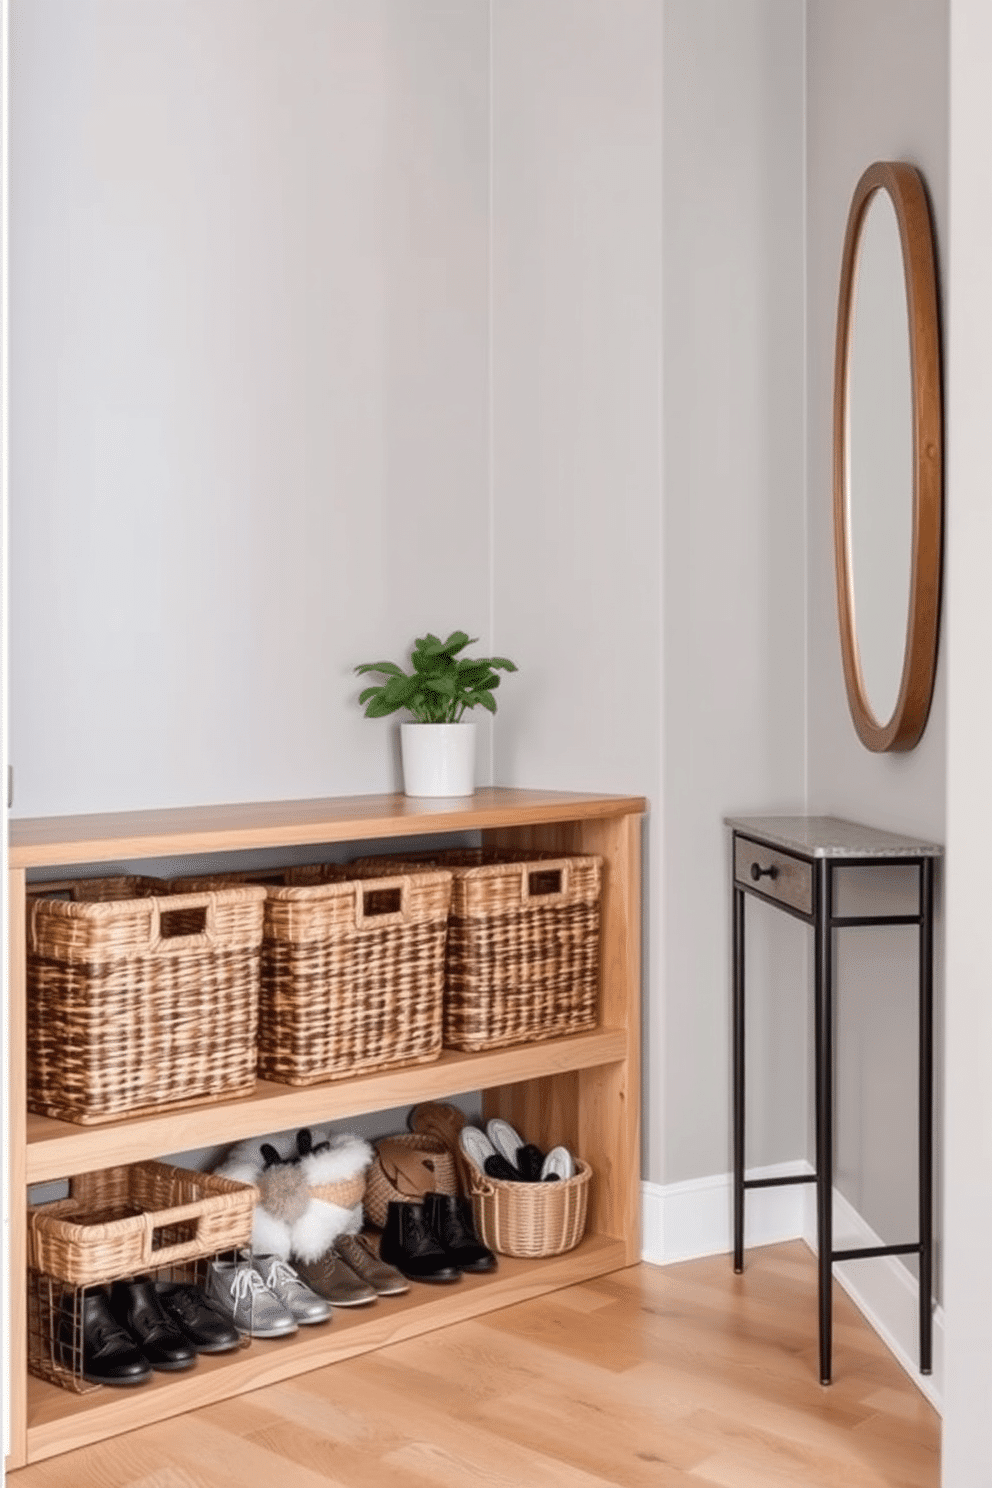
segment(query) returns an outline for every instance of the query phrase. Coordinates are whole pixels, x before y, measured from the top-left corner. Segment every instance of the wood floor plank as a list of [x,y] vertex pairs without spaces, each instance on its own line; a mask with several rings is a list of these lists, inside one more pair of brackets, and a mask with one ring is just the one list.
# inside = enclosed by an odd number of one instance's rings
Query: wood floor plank
[[815,1262],[802,1243],[749,1252],[744,1276],[735,1276],[726,1255],[664,1268],[641,1265],[301,1375],[9,1474],[9,1488],[294,1488],[379,1488],[398,1480],[406,1488],[739,1488],[939,1488],[939,1419],[844,1294],[836,1293],[835,1383],[826,1389],[817,1380]]

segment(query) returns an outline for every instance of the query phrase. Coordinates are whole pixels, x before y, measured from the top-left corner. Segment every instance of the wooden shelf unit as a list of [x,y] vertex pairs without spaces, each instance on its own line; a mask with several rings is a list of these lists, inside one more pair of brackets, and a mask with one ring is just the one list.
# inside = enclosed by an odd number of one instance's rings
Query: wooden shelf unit
[[[489,788],[461,801],[423,801],[395,795],[12,821],[9,856],[10,1102],[11,1434],[8,1470],[354,1355],[632,1264],[639,1259],[640,953],[640,817],[647,807],[643,798]],[[476,1055],[445,1051],[436,1063],[299,1088],[259,1081],[252,1096],[86,1128],[25,1113],[25,870],[213,853],[358,842],[452,832],[479,832],[484,844],[600,854],[604,860],[600,1025],[592,1033]],[[453,1288],[412,1287],[409,1294],[354,1313],[335,1311],[333,1325],[277,1341],[257,1341],[233,1355],[200,1358],[192,1372],[125,1391],[104,1388],[78,1397],[26,1374],[25,1206],[27,1185],[106,1166],[480,1089],[485,1117],[502,1114],[542,1147],[561,1141],[588,1160],[595,1170],[584,1242],[564,1256],[531,1262],[502,1258],[494,1277],[465,1277]]]

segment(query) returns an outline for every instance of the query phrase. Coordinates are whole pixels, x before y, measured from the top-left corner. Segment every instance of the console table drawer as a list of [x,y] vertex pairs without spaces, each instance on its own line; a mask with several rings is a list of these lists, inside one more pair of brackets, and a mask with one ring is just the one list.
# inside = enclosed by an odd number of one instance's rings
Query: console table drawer
[[788,905],[806,914],[813,914],[812,864],[741,837],[735,837],[735,879],[742,884],[755,888],[764,895]]

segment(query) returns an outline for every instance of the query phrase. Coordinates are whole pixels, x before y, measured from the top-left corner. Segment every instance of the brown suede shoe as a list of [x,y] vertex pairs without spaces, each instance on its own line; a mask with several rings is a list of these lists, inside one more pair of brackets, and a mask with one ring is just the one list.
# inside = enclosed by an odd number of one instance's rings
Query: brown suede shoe
[[374,1242],[364,1235],[342,1235],[335,1240],[335,1249],[338,1255],[361,1280],[372,1286],[379,1296],[399,1295],[409,1291],[409,1284],[398,1270],[382,1261],[374,1248]]
[[360,1278],[335,1251],[332,1247],[314,1261],[307,1262],[294,1255],[292,1264],[295,1271],[305,1285],[336,1307],[350,1307],[366,1305],[375,1301],[377,1296],[376,1289]]

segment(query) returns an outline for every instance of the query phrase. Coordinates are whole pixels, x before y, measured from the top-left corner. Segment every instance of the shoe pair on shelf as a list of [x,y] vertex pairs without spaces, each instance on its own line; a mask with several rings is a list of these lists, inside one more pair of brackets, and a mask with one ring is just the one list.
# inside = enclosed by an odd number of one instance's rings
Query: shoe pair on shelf
[[238,1346],[239,1336],[229,1321],[200,1289],[187,1283],[156,1282],[145,1276],[134,1280],[115,1282],[110,1288],[94,1287],[86,1290],[79,1305],[78,1327],[74,1325],[73,1307],[66,1302],[59,1334],[61,1361],[68,1369],[81,1364],[82,1377],[89,1382],[122,1386],[144,1383],[154,1370],[172,1372],[192,1368],[198,1353],[221,1352]]
[[326,1252],[310,1262],[295,1257],[294,1264],[300,1276],[311,1289],[335,1307],[357,1307],[371,1304],[381,1296],[386,1297],[403,1293],[410,1290],[402,1275],[380,1259],[364,1235],[340,1235]]
[[213,1261],[209,1267],[206,1288],[208,1296],[221,1308],[238,1332],[256,1338],[279,1338],[295,1333],[299,1327],[325,1322],[331,1318],[331,1303],[313,1290],[289,1263],[274,1255],[252,1255],[242,1250],[233,1262]]
[[339,1236],[332,1247],[311,1262],[295,1257],[292,1264],[272,1255],[253,1256],[241,1251],[235,1263],[213,1262],[208,1277],[208,1290],[240,1331],[258,1338],[277,1338],[294,1333],[300,1327],[329,1321],[334,1307],[366,1306],[381,1297],[409,1290],[401,1275],[380,1261],[362,1236]]
[[475,1231],[470,1200],[446,1194],[426,1193],[421,1202],[389,1202],[385,1226],[380,1241],[380,1257],[411,1280],[430,1282],[455,1282],[464,1272],[483,1273],[496,1269],[496,1257],[479,1239]]
[[534,1144],[525,1142],[510,1124],[500,1118],[489,1120],[485,1133],[476,1127],[466,1126],[458,1133],[461,1150],[479,1170],[498,1180],[519,1182],[564,1181],[576,1175],[576,1165],[571,1153],[563,1146],[555,1146],[546,1155]]

